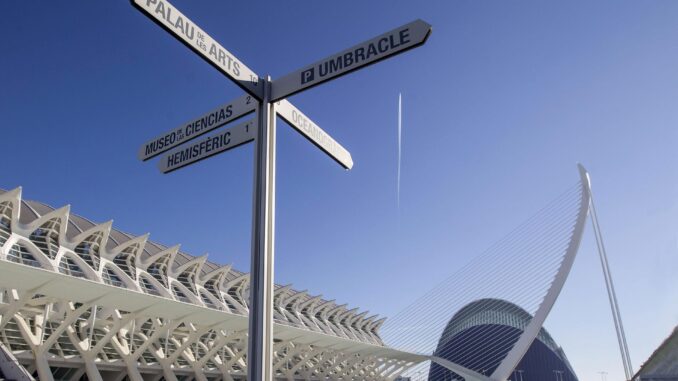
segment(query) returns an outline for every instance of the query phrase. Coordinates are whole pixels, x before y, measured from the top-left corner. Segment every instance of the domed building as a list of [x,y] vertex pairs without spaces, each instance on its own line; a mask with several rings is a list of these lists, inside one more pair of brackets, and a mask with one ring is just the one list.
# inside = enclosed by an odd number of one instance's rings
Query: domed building
[[[481,299],[472,302],[460,309],[447,324],[437,345],[434,355],[489,377],[512,348],[532,318],[528,312],[514,304],[501,299]],[[541,328],[536,338],[512,373],[510,381],[543,381],[547,380],[566,381],[579,381],[563,351],[544,328]],[[435,381],[462,380],[462,377],[435,363],[431,363],[428,380]],[[487,339],[491,336],[492,340]]]

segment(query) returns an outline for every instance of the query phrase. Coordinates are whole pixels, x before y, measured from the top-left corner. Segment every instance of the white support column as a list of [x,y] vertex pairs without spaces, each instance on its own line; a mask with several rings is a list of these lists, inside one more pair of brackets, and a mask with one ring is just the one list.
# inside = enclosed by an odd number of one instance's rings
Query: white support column
[[590,188],[590,183],[588,183],[588,187],[590,195],[590,216],[598,251],[607,291],[614,324],[616,332],[626,378],[627,380],[631,379],[634,373],[631,361],[620,311],[605,247],[598,219],[592,192]]
[[226,369],[220,369],[222,374],[222,380],[225,381],[234,381],[233,377],[230,375]]
[[93,305],[92,307],[91,318],[89,333],[89,341],[91,344],[93,336],[94,332],[94,328],[96,321],[97,305]]
[[32,291],[24,292],[20,293],[16,290],[11,290],[7,292],[11,296],[12,300],[5,306],[0,307],[0,330],[4,329],[4,328],[18,311],[25,306],[34,294]]
[[194,375],[195,381],[208,381],[207,377],[204,374],[200,369],[196,368],[194,372],[195,373]]
[[172,364],[165,360],[161,360],[160,363],[162,367],[163,375],[166,381],[178,381],[178,380],[172,369],[171,365]]
[[[48,321],[51,310],[52,303],[48,303],[45,307],[45,311],[43,316],[41,317],[40,328],[40,343],[44,343],[44,336],[46,328],[46,325]],[[36,323],[37,321],[39,316],[36,316]]]
[[127,372],[127,377],[132,381],[144,381],[144,380],[139,371],[137,362],[134,360],[127,360],[129,361],[125,361]]
[[52,375],[49,364],[47,360],[46,353],[37,353],[35,350],[34,352],[36,369],[38,374],[39,381],[54,381],[53,375]]
[[96,366],[94,359],[89,356],[85,356],[87,357],[83,357],[83,358],[85,362],[85,371],[89,380],[90,381],[103,381],[103,379],[99,371]]
[[[221,369],[224,376],[228,381],[233,381],[233,379],[229,372],[232,369],[233,365],[240,361],[245,353],[244,351],[240,352],[233,351],[233,353],[230,360],[224,363],[220,368]],[[249,377],[248,380],[250,380]]]

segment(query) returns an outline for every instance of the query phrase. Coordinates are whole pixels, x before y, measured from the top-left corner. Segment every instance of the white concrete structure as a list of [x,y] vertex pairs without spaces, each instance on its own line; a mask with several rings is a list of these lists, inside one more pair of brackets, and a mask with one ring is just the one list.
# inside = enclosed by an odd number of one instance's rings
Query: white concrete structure
[[[208,262],[206,257],[193,257],[180,251],[178,246],[168,247],[149,241],[148,235],[134,237],[112,228],[111,222],[96,225],[84,218],[70,214],[68,206],[56,210],[39,202],[23,201],[20,188],[0,193],[0,344],[0,352],[17,360],[41,380],[78,380],[85,375],[90,380],[175,380],[240,380],[246,377],[249,275]],[[275,370],[277,379],[288,379],[392,380],[412,364],[425,361],[427,357],[385,347],[377,331],[384,320],[294,289],[289,286],[275,286]]]
[[[34,373],[41,381],[86,379],[99,381],[144,380],[244,380],[247,376],[249,274],[208,262],[206,257],[194,257],[180,251],[178,246],[168,247],[148,240],[148,235],[135,237],[112,228],[112,223],[97,224],[71,213],[68,206],[58,209],[21,198],[21,188],[6,192],[0,190],[0,370],[13,380],[31,380]],[[528,237],[527,243],[515,235],[507,236],[515,247],[502,245],[478,258],[477,267],[463,267],[464,274],[451,277],[461,283],[446,283],[412,305],[413,312],[404,314],[394,331],[401,340],[387,342],[398,350],[384,344],[379,331],[385,320],[285,286],[275,286],[273,369],[278,380],[389,380],[418,373],[416,368],[432,361],[470,381],[502,381],[508,379],[540,331],[565,282],[578,251],[590,205],[590,186],[587,172],[580,165],[580,181],[522,227],[519,235]],[[532,317],[516,338],[507,342],[505,335],[486,335],[487,346],[506,345],[506,355],[496,359],[492,374],[486,375],[435,355],[428,342],[432,337],[434,349],[450,316],[445,307],[454,308],[456,301],[479,296],[503,298],[517,305],[530,305]],[[478,269],[485,271],[480,273],[481,287],[462,288],[469,283],[466,276],[478,278]],[[515,277],[524,273],[538,275],[540,280],[533,276]],[[435,319],[442,320],[442,328],[438,331]],[[387,326],[381,332],[388,339]]]

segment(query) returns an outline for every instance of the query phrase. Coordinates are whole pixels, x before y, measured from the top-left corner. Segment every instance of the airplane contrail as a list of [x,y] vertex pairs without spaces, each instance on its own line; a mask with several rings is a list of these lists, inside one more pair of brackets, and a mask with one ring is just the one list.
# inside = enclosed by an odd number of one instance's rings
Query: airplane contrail
[[402,95],[403,94],[399,93],[398,104],[398,152],[397,175],[397,204],[398,210],[400,207],[400,192],[401,170],[401,144],[402,122]]

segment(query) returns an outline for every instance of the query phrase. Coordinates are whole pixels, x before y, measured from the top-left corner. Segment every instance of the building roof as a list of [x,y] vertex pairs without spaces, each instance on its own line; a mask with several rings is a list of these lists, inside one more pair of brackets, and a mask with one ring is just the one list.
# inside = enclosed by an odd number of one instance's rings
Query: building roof
[[[443,339],[452,337],[458,333],[473,326],[484,324],[500,324],[510,326],[523,331],[532,318],[530,314],[522,308],[513,303],[501,299],[485,298],[474,301],[461,308],[450,320],[443,334]],[[547,331],[543,328],[541,328],[537,338],[553,351],[558,351],[558,346]]]
[[[233,300],[223,300],[218,294],[214,308],[242,315],[247,315],[249,300],[249,274],[207,260],[207,256],[197,257],[180,250],[178,245],[171,247],[151,240],[146,236],[135,236],[113,227],[111,222],[98,224],[84,217],[70,213],[70,207],[57,209],[41,202],[21,199],[20,188],[11,191],[0,189],[0,198],[16,192],[21,206],[18,214],[20,225],[28,226],[51,213],[63,214],[64,228],[64,241],[83,240],[83,232],[99,230],[105,233],[102,241],[105,251],[112,253],[136,240],[141,244],[138,252],[134,253],[133,267],[138,267],[129,274],[134,279],[141,271],[145,276],[153,262],[166,262],[167,268],[163,274],[164,285],[169,285],[187,272],[191,272],[196,285],[178,286],[183,294],[192,291],[194,295],[177,296],[172,289],[167,293],[160,292],[161,296],[203,306],[211,307],[206,297],[199,294],[198,289],[203,290],[207,279],[219,276],[220,287],[225,295],[221,295],[224,299],[231,296]],[[384,345],[377,332],[385,319],[336,302],[332,300],[323,299],[321,295],[314,296],[304,291],[295,290],[291,285],[276,285],[274,320],[279,323],[372,344]],[[124,270],[117,269],[114,262],[109,266],[124,279]],[[126,287],[142,292],[147,290],[134,284],[127,284]],[[158,257],[163,252],[167,256]],[[153,284],[156,288],[160,288],[158,284]],[[74,247],[78,242],[71,242]],[[139,283],[135,278],[132,283]],[[102,269],[92,269],[96,272]]]
[[633,377],[634,380],[640,379],[663,378],[667,377],[678,378],[678,326],[676,326],[671,333],[659,346],[641,366],[637,373]]
[[[501,325],[515,328],[523,332],[532,319],[532,315],[518,305],[502,299],[490,298],[483,298],[469,303],[456,312],[449,321],[441,336],[438,348],[444,348],[446,342],[454,339],[455,336],[465,330],[482,325]],[[562,348],[558,345],[545,328],[541,327],[536,338],[560,358],[573,374],[575,373]]]

